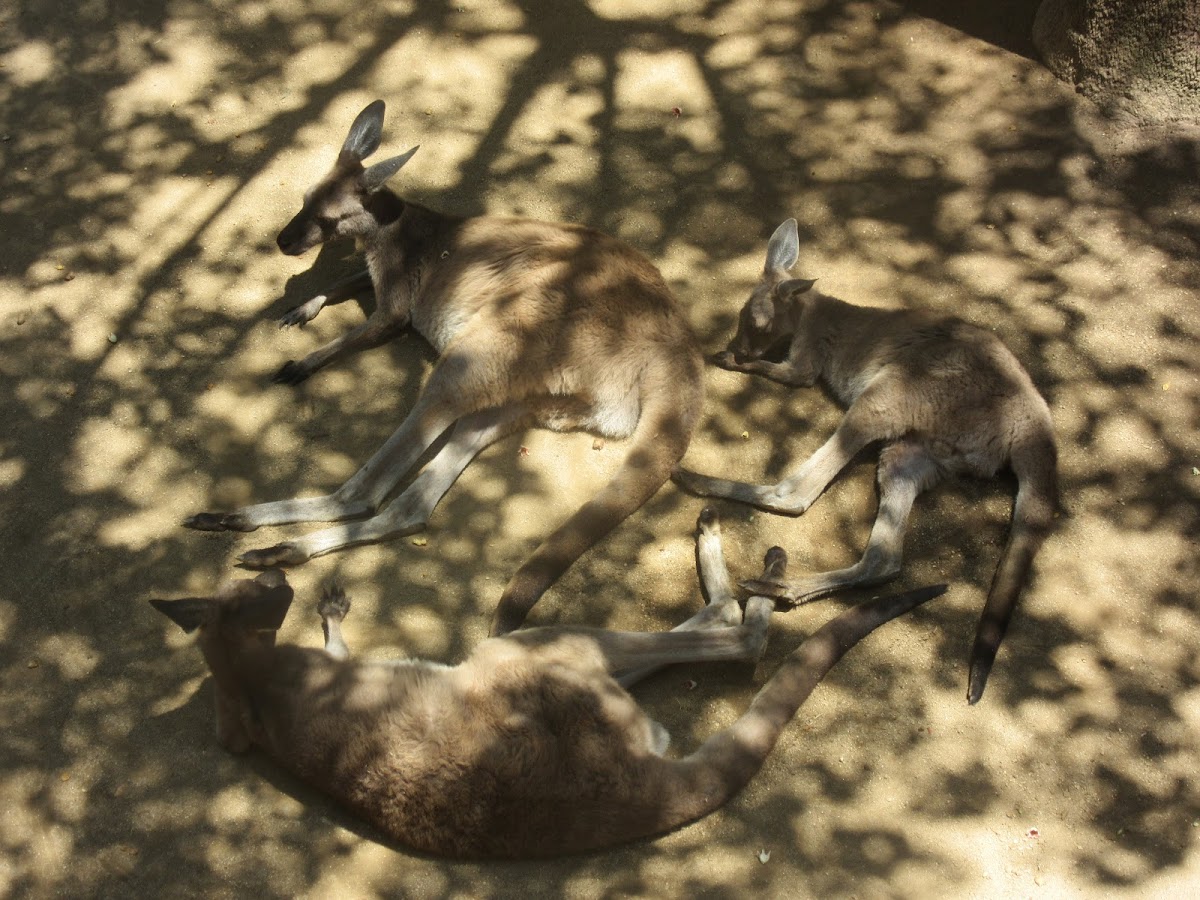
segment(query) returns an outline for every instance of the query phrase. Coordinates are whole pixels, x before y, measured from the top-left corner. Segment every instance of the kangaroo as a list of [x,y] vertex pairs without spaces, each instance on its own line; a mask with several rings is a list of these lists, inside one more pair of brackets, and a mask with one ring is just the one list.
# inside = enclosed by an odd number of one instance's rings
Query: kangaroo
[[[328,590],[317,605],[325,630],[325,650],[274,644],[292,599],[292,590],[279,569],[228,584],[214,596],[150,602],[188,632],[199,630],[198,644],[215,679],[218,741],[234,753],[257,746],[299,777],[337,800],[395,842],[429,853],[460,858],[532,858],[582,852],[668,832],[719,809],[757,773],[787,723],[837,659],[874,628],[945,591],[941,585],[859,605],[823,626],[784,662],[742,717],[681,760],[663,757],[670,738],[664,727],[649,718],[625,688],[659,666],[681,662],[758,660],[765,645],[773,599],[749,597],[743,618],[723,559],[717,515],[706,509],[699,519],[697,557],[700,577],[710,604],[670,633],[625,633],[580,627],[536,627],[485,640],[456,667],[418,659],[383,662],[352,661],[340,630],[350,602],[340,590]],[[766,578],[783,576],[787,555],[775,547],[766,554]]]
[[[757,486],[678,470],[675,481],[698,495],[732,499],[782,514],[804,513],[857,452],[874,442],[883,442],[878,471],[880,507],[863,558],[848,568],[788,581],[753,581],[742,584],[749,591],[799,604],[847,587],[881,583],[899,574],[907,520],[915,498],[950,473],[990,478],[1008,464],[1019,479],[1011,530],[989,593],[970,659],[968,703],[979,701],[1036,553],[1052,525],[1057,505],[1056,448],[1049,408],[1016,357],[994,335],[962,321],[916,312],[857,307],[813,290],[814,281],[787,277],[800,255],[797,222],[790,218],[775,231],[769,242],[764,274],[742,310],[733,343],[713,360],[724,369],[762,375],[785,384],[809,387],[821,379],[848,411],[832,437],[793,473],[774,485]],[[783,350],[783,361],[770,358]]]
[[[703,361],[695,335],[656,267],[623,242],[584,227],[520,219],[448,216],[402,199],[385,186],[416,149],[365,168],[362,163],[380,144],[385,103],[375,100],[356,117],[332,170],[307,193],[301,210],[278,235],[281,251],[295,256],[334,236],[354,236],[363,247],[378,306],[366,323],[301,360],[283,365],[275,379],[293,385],[350,351],[380,343],[410,323],[441,356],[410,413],[377,453],[332,495],[263,503],[225,514],[205,512],[187,518],[183,524],[194,529],[249,531],[268,525],[367,518],[240,555],[242,565],[256,569],[299,564],[332,550],[412,533],[424,527],[437,503],[478,451],[531,422],[553,430],[583,429],[611,439],[633,437],[626,461],[613,479],[541,544],[503,590],[491,632],[500,635],[518,627],[539,598],[577,558],[640,507],[663,485],[688,446],[703,400]],[[367,284],[357,275],[285,316],[298,324]],[[384,498],[448,428],[449,438],[413,482],[385,508]]]

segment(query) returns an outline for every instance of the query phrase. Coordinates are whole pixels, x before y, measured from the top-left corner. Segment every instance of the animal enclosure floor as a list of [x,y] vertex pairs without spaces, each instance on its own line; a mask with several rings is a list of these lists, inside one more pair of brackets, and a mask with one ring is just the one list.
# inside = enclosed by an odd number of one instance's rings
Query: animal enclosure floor
[[[321,3],[81,3],[70,17],[48,4],[19,2],[0,15],[0,896],[39,897],[1183,897],[1200,880],[1200,613],[1198,612],[1200,135],[1183,127],[1134,132],[1108,120],[1016,47],[1018,53],[882,0],[326,0]],[[716,815],[667,837],[586,857],[505,865],[446,863],[378,843],[372,833],[256,756],[233,759],[215,745],[211,686],[196,650],[146,600],[206,591],[231,574],[238,553],[284,540],[310,526],[203,535],[179,526],[196,511],[329,491],[348,477],[400,423],[432,363],[413,335],[326,369],[297,390],[269,384],[271,373],[363,320],[360,304],[329,308],[305,329],[280,330],[277,318],[354,267],[346,244],[294,259],[279,254],[274,237],[329,165],[354,113],[378,96],[389,104],[381,155],[422,146],[394,183],[406,196],[450,212],[524,215],[581,222],[621,236],[660,266],[710,353],[731,338],[769,236],[784,218],[800,221],[801,257],[795,273],[849,302],[947,311],[996,331],[1022,360],[1051,405],[1060,445],[1063,516],[1041,556],[979,706],[965,704],[967,651],[1008,527],[1012,480],[944,484],[917,501],[898,588],[948,581],[951,590],[869,638],[833,670],[748,789]],[[319,587],[340,578],[356,605],[345,624],[352,650],[456,660],[483,638],[504,582],[548,532],[615,472],[625,447],[586,434],[513,436],[481,454],[436,510],[427,532],[317,559],[289,574],[298,594],[281,638],[317,646]],[[670,485],[587,555],[541,600],[530,621],[668,629],[699,605],[692,529],[703,502]],[[820,445],[842,412],[818,390],[796,390],[710,368],[703,418],[685,463],[700,472],[776,480]],[[875,513],[874,454],[863,454],[802,518],[719,505],[734,576],[758,574],[763,552],[781,543],[796,570],[842,567],[857,559]],[[846,600],[776,615],[766,657],[753,674],[741,666],[683,667],[659,675],[636,692],[684,753],[734,718],[784,657]]]

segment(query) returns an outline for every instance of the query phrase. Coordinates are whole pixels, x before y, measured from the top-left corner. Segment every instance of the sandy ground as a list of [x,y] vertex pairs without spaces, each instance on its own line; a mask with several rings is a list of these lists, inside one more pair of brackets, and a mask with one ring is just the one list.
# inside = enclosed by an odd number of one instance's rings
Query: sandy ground
[[[1200,794],[1196,784],[1200,691],[1196,602],[1198,194],[1199,141],[1184,132],[1120,133],[1027,57],[889,3],[809,0],[536,0],[82,3],[68,16],[42,0],[15,0],[0,10],[0,487],[0,894],[16,897],[719,896],[1177,897],[1200,881]],[[709,350],[724,346],[775,224],[794,214],[801,223],[803,273],[846,300],[955,312],[1002,335],[1047,394],[1059,432],[1065,509],[978,708],[965,705],[965,657],[1008,524],[1011,482],[946,484],[917,503],[901,587],[947,580],[948,596],[864,641],[817,691],[751,787],[715,816],[660,840],[581,858],[515,865],[448,864],[392,848],[259,758],[231,758],[212,739],[211,688],[196,650],[145,602],[152,596],[204,591],[231,574],[236,553],[299,533],[300,527],[243,536],[198,534],[178,527],[186,513],[332,489],[382,442],[411,403],[432,358],[415,336],[349,360],[294,391],[267,383],[275,368],[361,321],[353,302],[326,312],[306,331],[279,331],[273,320],[351,265],[347,245],[289,260],[272,243],[363,104],[378,96],[390,104],[385,151],[423,145],[398,182],[411,197],[456,212],[518,213],[583,222],[623,236],[661,266]],[[316,645],[315,591],[336,573],[356,601],[347,637],[364,652],[458,658],[481,639],[503,583],[541,537],[604,481],[624,452],[582,436],[534,432],[490,448],[449,493],[424,537],[323,557],[293,571],[299,597],[283,638]],[[666,630],[698,607],[691,538],[700,501],[670,486],[571,570],[535,610],[532,620]],[[823,442],[840,415],[826,396],[711,369],[707,409],[687,463],[752,479],[776,478]],[[732,568],[747,575],[772,543],[787,546],[798,569],[847,565],[863,546],[875,509],[873,457],[863,457],[799,520],[722,507]],[[670,670],[637,692],[683,752],[736,715],[783,657],[845,601],[780,614],[763,664]]]

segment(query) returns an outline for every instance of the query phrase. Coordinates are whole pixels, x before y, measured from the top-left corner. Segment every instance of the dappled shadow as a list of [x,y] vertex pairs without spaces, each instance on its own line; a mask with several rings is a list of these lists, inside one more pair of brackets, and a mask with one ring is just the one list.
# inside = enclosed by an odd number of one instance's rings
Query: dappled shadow
[[[0,541],[5,549],[0,604],[5,826],[0,889],[15,895],[290,896],[353,884],[358,892],[429,896],[586,893],[653,895],[1031,893],[1040,882],[1083,894],[1125,885],[1165,891],[1195,875],[1197,664],[1196,293],[1199,283],[1195,140],[1186,135],[1114,145],[1103,120],[999,33],[929,3],[713,0],[475,3],[84,4],[69,18],[39,0],[21,0],[0,23],[0,211]],[[792,214],[801,222],[801,273],[847,301],[949,311],[997,331],[1049,398],[1060,440],[1064,508],[978,708],[962,704],[966,653],[1007,528],[1011,482],[943,484],[916,503],[902,584],[952,582],[950,594],[868,639],[823,684],[751,786],[721,813],[659,841],[547,864],[449,865],[380,846],[329,804],[258,762],[230,758],[212,742],[211,690],[199,661],[144,602],[149,596],[206,590],[228,574],[237,553],[295,529],[241,536],[188,533],[177,526],[187,512],[330,490],[373,453],[411,404],[432,357],[411,335],[332,367],[295,391],[268,385],[271,372],[361,320],[354,302],[327,311],[303,331],[276,328],[279,313],[354,266],[348,246],[328,247],[315,267],[279,256],[273,238],[326,167],[354,113],[376,95],[389,101],[385,147],[423,146],[398,182],[415,199],[451,213],[521,213],[588,224],[623,237],[659,264],[710,351],[727,342],[775,225]],[[354,646],[456,659],[482,638],[503,584],[545,534],[610,477],[626,448],[534,431],[486,450],[445,498],[425,536],[321,558],[294,571],[299,600],[284,638],[316,644],[319,632],[306,604],[335,573],[355,596]],[[696,607],[690,533],[699,502],[669,486],[576,565],[534,610],[533,621],[667,629]],[[749,479],[776,478],[818,447],[841,417],[824,395],[709,370],[709,401],[687,465]],[[865,453],[801,519],[722,508],[734,574],[749,572],[770,544],[786,545],[797,569],[845,566],[862,550],[874,511],[874,456]],[[753,693],[742,668],[668,670],[637,692],[685,752],[745,707]],[[760,680],[829,613],[830,602],[779,616]]]

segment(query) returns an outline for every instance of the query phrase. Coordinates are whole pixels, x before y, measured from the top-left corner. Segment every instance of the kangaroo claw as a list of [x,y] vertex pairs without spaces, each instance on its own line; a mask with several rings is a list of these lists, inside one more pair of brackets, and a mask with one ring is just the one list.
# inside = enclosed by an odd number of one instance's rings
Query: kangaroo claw
[[339,583],[326,586],[317,604],[317,611],[319,616],[324,619],[332,619],[340,622],[349,612],[351,605],[350,600]]
[[320,295],[295,307],[286,313],[278,320],[278,324],[281,329],[296,326],[303,327],[309,322],[313,320],[323,307],[326,300],[325,295]]

